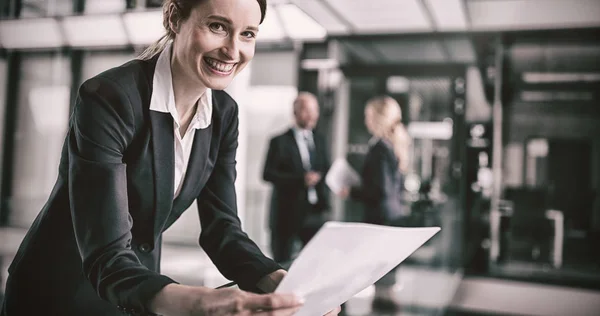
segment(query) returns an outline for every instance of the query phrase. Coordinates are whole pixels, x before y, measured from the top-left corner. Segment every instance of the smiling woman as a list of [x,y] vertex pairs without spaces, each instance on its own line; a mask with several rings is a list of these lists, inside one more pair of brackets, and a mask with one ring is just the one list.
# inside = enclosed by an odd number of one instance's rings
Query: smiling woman
[[[223,90],[253,57],[257,32],[266,10],[266,0],[166,0],[163,9],[166,35],[137,59],[102,73],[86,81],[80,87],[63,148],[57,181],[45,205],[33,223],[10,267],[4,302],[0,315],[146,315],[290,315],[299,307],[300,300],[292,295],[250,293],[272,292],[286,273],[277,264],[265,256],[242,230],[237,213],[235,186],[235,158],[238,141],[238,110],[236,102]],[[200,244],[224,276],[236,282],[241,289],[216,289],[181,285],[159,272],[161,235],[196,200],[202,228]]]

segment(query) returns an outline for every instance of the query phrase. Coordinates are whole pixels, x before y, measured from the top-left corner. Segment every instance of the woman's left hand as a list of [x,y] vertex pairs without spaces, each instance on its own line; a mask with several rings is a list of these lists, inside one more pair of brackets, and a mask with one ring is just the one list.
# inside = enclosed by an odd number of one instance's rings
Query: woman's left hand
[[[257,283],[257,287],[261,290],[267,293],[271,293],[276,289],[278,285],[283,279],[288,272],[285,270],[282,269],[275,271],[268,275],[264,277]],[[338,315],[341,311],[341,307],[339,306],[329,312],[325,316],[333,316]]]

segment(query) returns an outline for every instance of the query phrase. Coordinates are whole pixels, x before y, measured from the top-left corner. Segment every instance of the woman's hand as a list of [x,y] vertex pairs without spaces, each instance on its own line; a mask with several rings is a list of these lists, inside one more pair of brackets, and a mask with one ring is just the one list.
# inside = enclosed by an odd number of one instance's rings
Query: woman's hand
[[[257,287],[262,290],[268,293],[274,291],[278,285],[288,272],[286,270],[280,269],[264,277],[258,282]],[[341,307],[338,306],[334,309],[326,314],[325,316],[333,316],[338,315],[341,311]]]
[[300,307],[302,302],[296,297],[292,295],[274,294],[275,293],[261,295],[242,291],[238,289],[227,289],[207,290],[193,302],[190,315],[224,315],[291,315]]
[[248,316],[252,315],[259,316],[282,316],[293,315],[298,309],[302,305],[302,301],[296,296],[288,294],[255,294],[232,288],[216,289],[211,289],[203,287],[196,287],[173,284],[168,285],[156,295],[150,307],[153,312],[163,315],[174,315],[197,316],[213,315],[218,316]]

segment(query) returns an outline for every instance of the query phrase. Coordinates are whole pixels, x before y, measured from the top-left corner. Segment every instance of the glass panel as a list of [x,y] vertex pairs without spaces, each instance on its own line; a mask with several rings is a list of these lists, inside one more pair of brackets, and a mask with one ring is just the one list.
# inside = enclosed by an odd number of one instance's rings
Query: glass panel
[[0,166],[2,166],[3,153],[4,143],[4,127],[5,113],[6,105],[5,107],[6,97],[7,73],[7,61],[4,59],[0,59],[0,134]]
[[20,73],[19,91],[17,105],[17,123],[15,135],[13,189],[9,203],[11,211],[9,222],[12,226],[28,227],[39,212],[46,201],[57,177],[61,148],[67,128],[69,112],[71,76],[69,60],[63,56],[58,54],[50,55],[23,55]]
[[[357,171],[361,170],[371,137],[365,128],[364,119],[364,108],[367,100],[381,92],[386,84],[387,93],[398,101],[402,108],[404,124],[408,127],[412,140],[409,171],[404,175],[403,203],[408,213],[403,219],[401,226],[440,226],[442,230],[414,253],[398,267],[393,275],[396,285],[394,289],[402,289],[392,294],[402,302],[403,310],[415,310],[418,315],[436,315],[444,310],[450,301],[462,276],[460,272],[461,260],[461,228],[459,219],[462,215],[459,197],[456,188],[457,184],[452,171],[452,146],[455,141],[453,133],[454,105],[454,96],[451,77],[392,77],[382,78],[374,76],[350,77],[350,104],[348,161]],[[346,304],[348,315],[380,315],[378,309],[372,310],[362,305],[371,300],[375,294],[372,287],[355,296]],[[345,221],[362,221],[364,215],[363,207],[360,202],[349,200],[345,206]],[[413,315],[404,311],[395,315]]]
[[134,53],[128,52],[104,52],[88,51],[84,57],[82,65],[82,82],[98,74],[111,68],[119,66],[127,62],[135,57]]
[[[270,138],[284,131],[291,126],[293,121],[292,104],[297,92],[296,86],[255,86],[250,89],[248,101],[240,109],[240,116],[245,117],[246,134],[243,139],[247,144],[245,186],[246,215],[244,219],[243,227],[249,235],[266,253],[271,254],[270,244],[269,213],[272,185],[262,180],[263,171]],[[255,125],[251,122],[262,122]]]

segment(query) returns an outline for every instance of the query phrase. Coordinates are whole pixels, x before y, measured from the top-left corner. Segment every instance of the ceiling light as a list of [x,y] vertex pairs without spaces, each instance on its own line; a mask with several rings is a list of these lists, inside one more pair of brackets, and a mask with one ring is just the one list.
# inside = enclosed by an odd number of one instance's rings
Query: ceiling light
[[162,10],[152,10],[148,11],[128,12],[123,15],[123,19],[129,39],[133,45],[149,45],[161,38],[166,32],[163,26],[162,19]]
[[522,75],[523,81],[527,83],[548,83],[581,82],[595,82],[600,81],[600,73],[547,73],[531,72],[527,72]]
[[126,46],[129,42],[125,30],[123,21],[119,15],[87,15],[81,16],[64,17],[63,23],[65,34],[69,45],[75,47],[113,46]]
[[259,31],[257,37],[257,41],[267,42],[278,41],[284,39],[285,35],[282,29],[281,21],[279,19],[272,6],[267,7],[267,13],[263,22],[259,27]]
[[284,29],[286,30],[290,38],[297,40],[321,40],[325,38],[327,34],[326,30],[319,24],[296,6],[296,5],[290,4],[276,6],[284,25]]
[[407,130],[410,136],[417,139],[430,139],[447,140],[452,138],[453,132],[453,126],[452,122],[448,121],[443,121],[441,122],[412,122],[408,124]]
[[59,47],[64,45],[64,41],[60,29],[58,22],[52,18],[43,18],[39,19],[30,19],[8,20],[0,21],[0,43],[4,48],[11,49],[51,48]]
[[339,67],[339,63],[337,60],[333,59],[305,59],[301,61],[301,65],[302,69],[308,70],[329,69],[334,69]]

